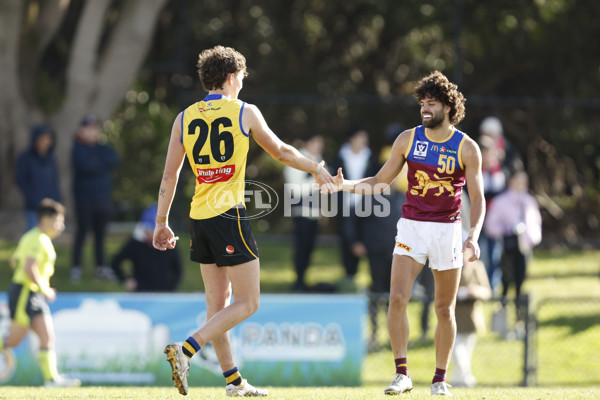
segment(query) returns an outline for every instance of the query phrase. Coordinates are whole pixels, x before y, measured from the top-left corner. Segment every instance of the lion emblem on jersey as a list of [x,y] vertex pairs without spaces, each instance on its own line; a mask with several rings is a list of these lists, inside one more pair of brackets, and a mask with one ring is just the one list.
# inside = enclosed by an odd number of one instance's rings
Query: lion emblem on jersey
[[421,170],[416,170],[415,177],[419,185],[411,187],[410,193],[414,195],[419,195],[423,198],[430,189],[434,190],[439,188],[438,192],[433,195],[435,196],[441,196],[446,190],[450,196],[454,196],[454,189],[450,182],[454,179],[451,177],[441,178],[435,173],[434,176],[435,180],[432,180],[427,173]]

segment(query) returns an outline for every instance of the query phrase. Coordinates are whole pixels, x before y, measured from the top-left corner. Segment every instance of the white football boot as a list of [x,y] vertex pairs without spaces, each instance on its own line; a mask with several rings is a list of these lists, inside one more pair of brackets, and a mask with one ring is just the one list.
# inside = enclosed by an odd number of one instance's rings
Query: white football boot
[[259,389],[254,387],[248,383],[246,379],[243,379],[240,385],[227,384],[226,389],[226,395],[234,397],[262,397],[268,395],[268,390],[264,389]]
[[403,374],[396,374],[396,376],[392,382],[384,391],[384,393],[390,395],[394,395],[406,392],[410,392],[413,388],[412,381],[409,377]]
[[60,388],[69,387],[77,387],[81,386],[81,381],[78,379],[69,378],[62,375],[57,375],[54,379],[47,381],[44,382],[44,386],[47,387],[62,387]]
[[188,388],[187,377],[189,373],[190,361],[185,355],[182,350],[182,342],[175,342],[167,345],[164,351],[166,355],[166,361],[168,361],[172,369],[172,379],[180,394],[184,395],[188,395]]
[[431,389],[431,394],[433,395],[437,395],[452,396],[452,392],[449,392],[448,388],[452,386],[447,383],[448,382],[442,381],[444,382],[437,382],[432,384]]

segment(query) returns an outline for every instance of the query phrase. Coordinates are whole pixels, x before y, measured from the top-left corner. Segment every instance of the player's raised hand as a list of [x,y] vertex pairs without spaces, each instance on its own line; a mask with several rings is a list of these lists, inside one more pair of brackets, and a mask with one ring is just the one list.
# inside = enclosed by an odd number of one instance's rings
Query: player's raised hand
[[177,238],[173,232],[168,225],[161,225],[157,223],[154,231],[153,242],[153,246],[157,249],[163,251],[175,248]]
[[343,168],[339,167],[337,173],[337,174],[334,178],[333,176],[335,183],[335,191],[339,191],[343,190],[344,179],[342,169]]

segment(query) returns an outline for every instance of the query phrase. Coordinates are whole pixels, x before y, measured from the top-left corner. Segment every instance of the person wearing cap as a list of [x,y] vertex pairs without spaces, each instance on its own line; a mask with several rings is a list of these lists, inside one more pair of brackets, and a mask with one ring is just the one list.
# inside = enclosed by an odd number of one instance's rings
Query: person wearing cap
[[[155,249],[152,244],[157,210],[157,204],[152,204],[144,210],[140,220],[136,226],[131,237],[113,258],[111,266],[118,280],[125,286],[128,291],[143,292],[166,292],[175,291],[181,280],[182,272],[182,265],[178,250],[165,252]],[[126,261],[130,261],[132,266],[129,274],[125,272],[121,265]]]
[[18,156],[16,170],[16,182],[23,195],[25,203],[25,208],[26,230],[29,230],[37,225],[37,209],[42,199],[47,198],[57,201],[61,200],[59,180],[59,171],[54,154],[55,134],[50,126],[45,124],[36,124],[31,130],[29,147]]
[[110,219],[112,211],[111,195],[113,186],[111,172],[118,164],[120,160],[119,156],[114,149],[107,144],[101,142],[101,122],[95,115],[87,115],[81,122],[76,134],[72,155],[72,162],[74,174],[73,185],[77,223],[73,253],[71,280],[75,282],[80,281],[82,274],[82,251],[88,230],[92,230],[94,235],[96,274],[101,279],[114,280],[114,274],[111,268],[105,265],[105,259],[104,242],[107,224]]

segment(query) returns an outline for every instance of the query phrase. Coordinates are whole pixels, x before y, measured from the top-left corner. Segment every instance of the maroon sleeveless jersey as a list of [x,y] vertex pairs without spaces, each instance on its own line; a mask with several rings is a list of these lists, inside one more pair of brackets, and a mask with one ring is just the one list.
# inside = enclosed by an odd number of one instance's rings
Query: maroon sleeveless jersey
[[408,149],[405,155],[408,165],[408,188],[406,194],[406,201],[402,209],[402,217],[413,220],[449,223],[460,220],[461,197],[462,189],[465,184],[465,175],[461,155],[461,150],[467,135],[455,128],[451,135],[439,142],[433,140],[428,137],[426,127],[418,126],[412,131]]

